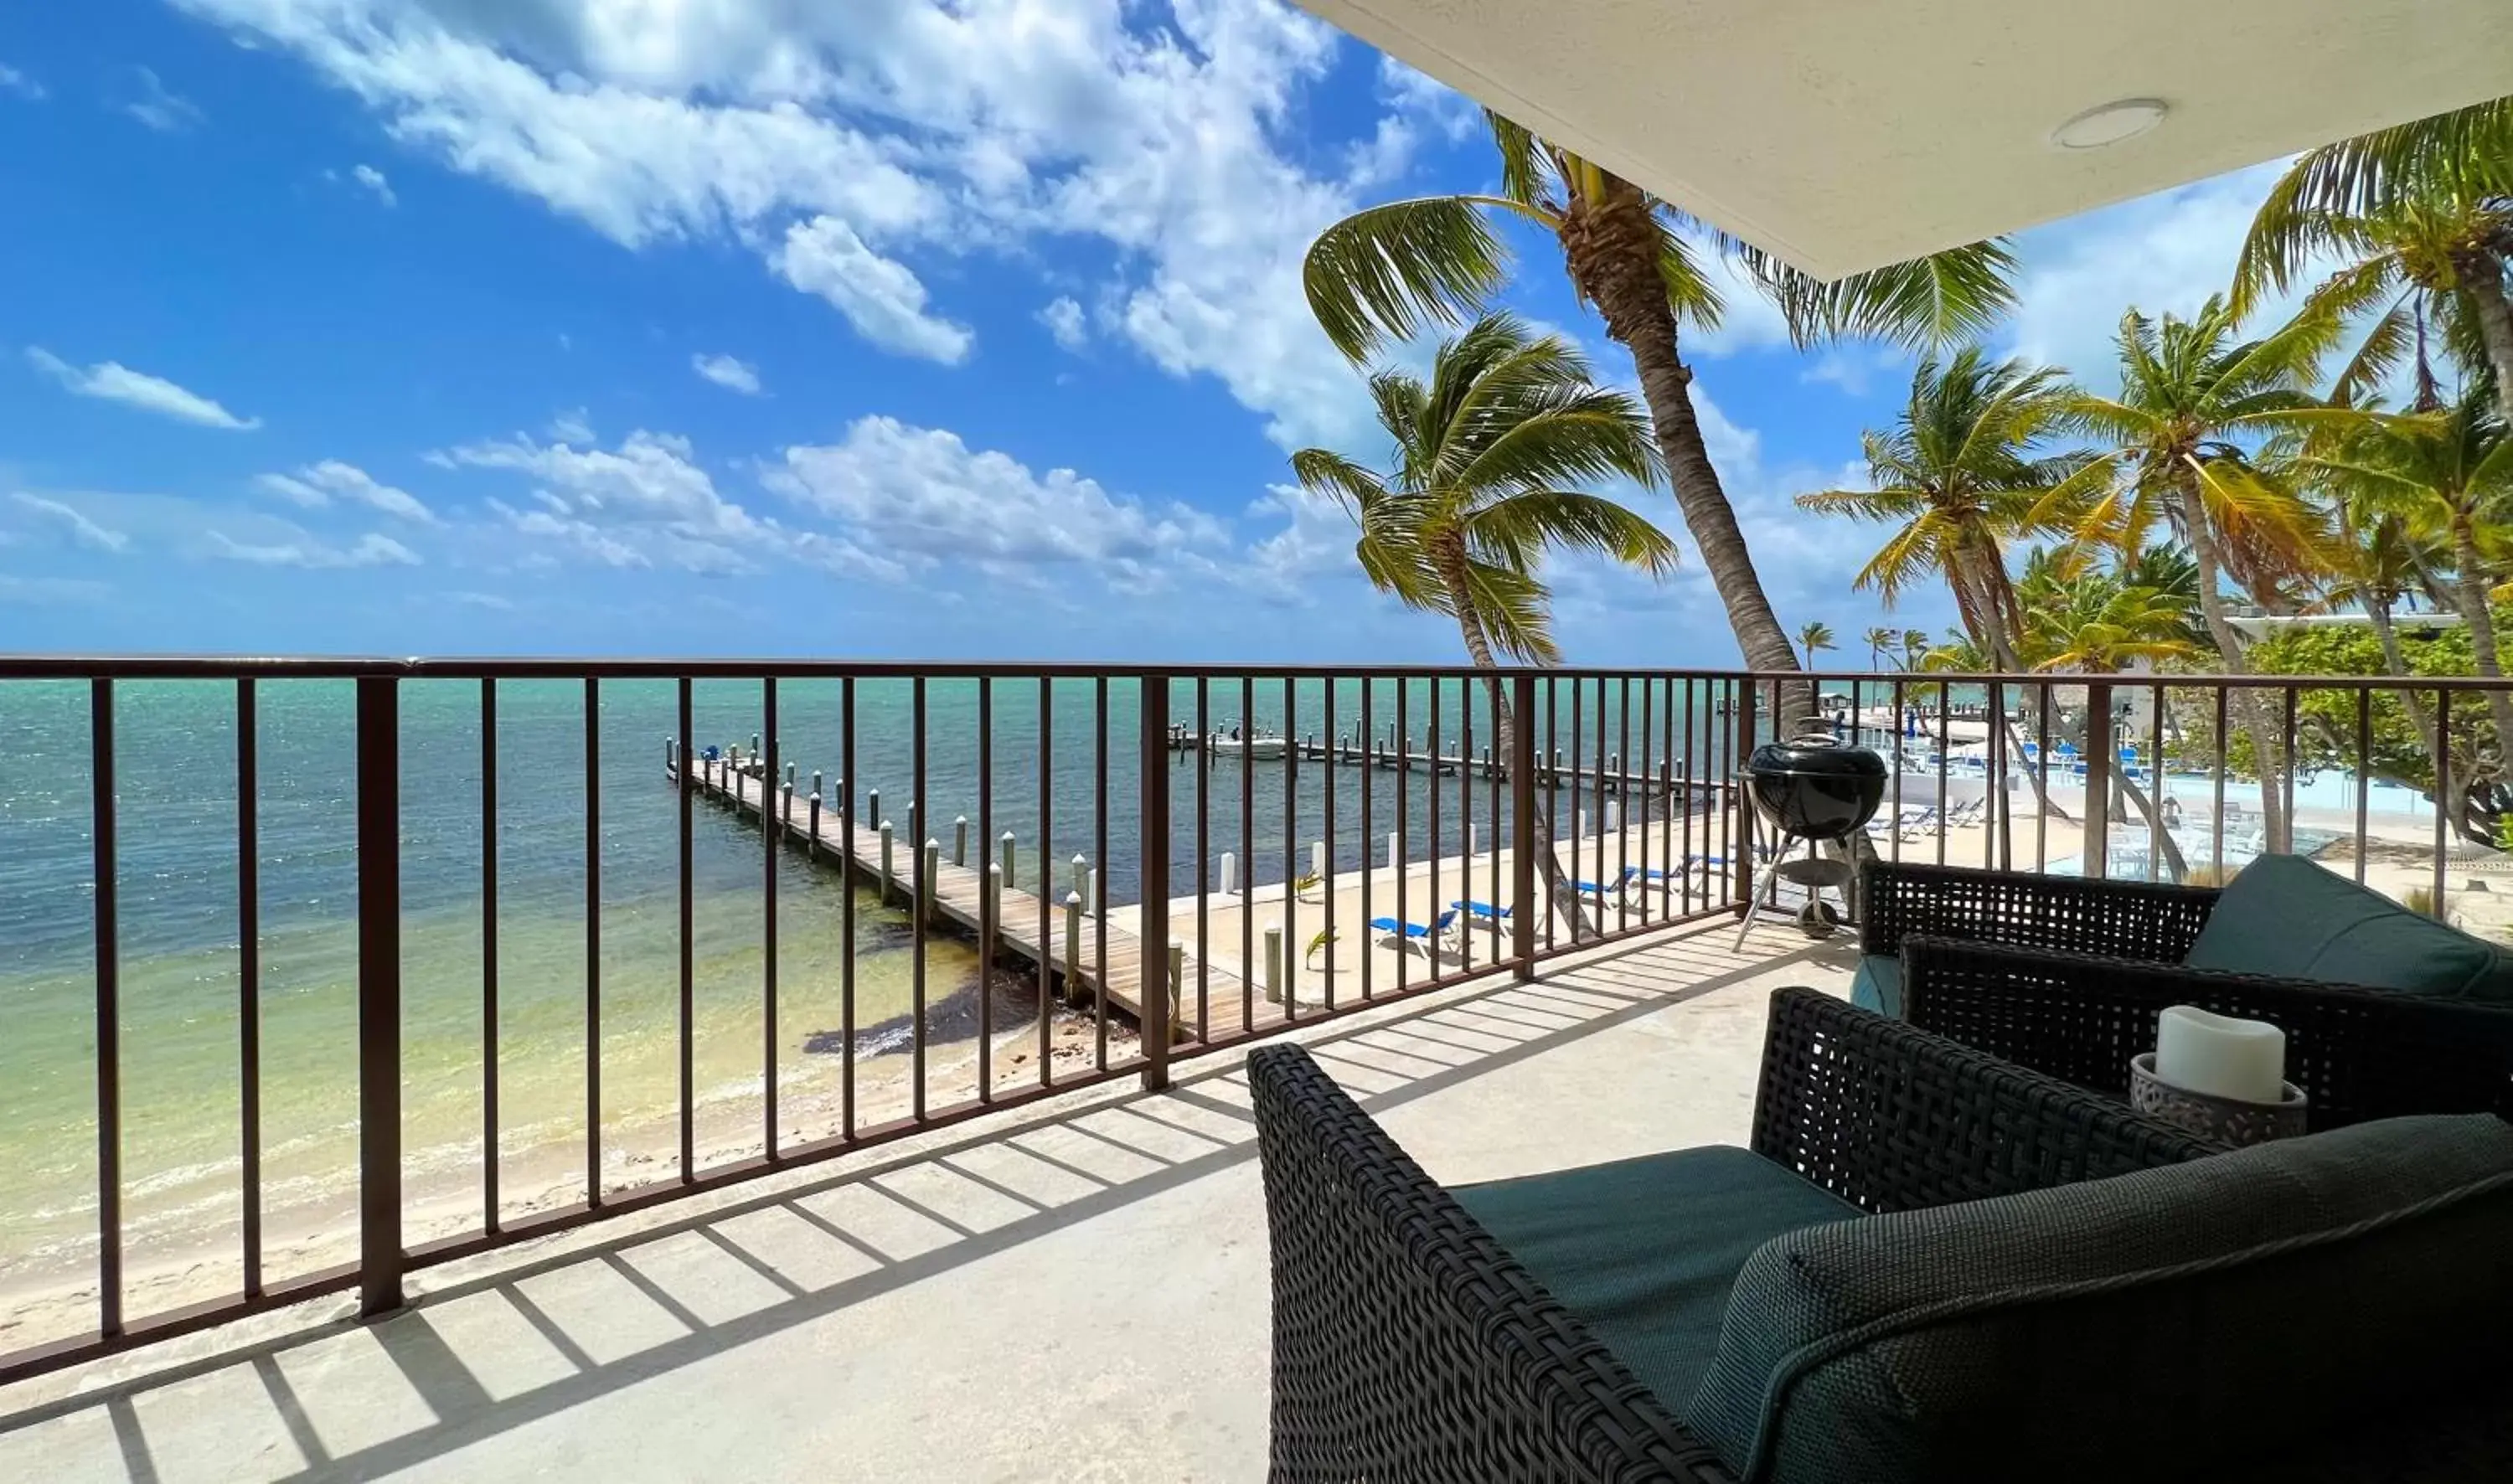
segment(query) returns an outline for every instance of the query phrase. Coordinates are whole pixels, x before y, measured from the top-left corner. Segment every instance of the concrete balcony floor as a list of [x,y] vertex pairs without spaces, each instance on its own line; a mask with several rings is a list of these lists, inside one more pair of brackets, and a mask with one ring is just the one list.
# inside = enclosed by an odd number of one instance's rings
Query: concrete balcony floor
[[[352,1323],[340,1299],[286,1309],[0,1389],[0,1479],[166,1481],[334,1478],[691,1480],[1234,1480],[1261,1478],[1266,1458],[1268,1282],[1256,1146],[1240,1057],[1193,1063],[1158,1096],[1122,1083],[437,1269],[415,1278],[413,1307],[372,1326]],[[1529,986],[1492,980],[1296,1034],[1439,1180],[1464,1183],[1747,1138],[1769,991],[1802,983],[1846,994],[1854,948],[1761,925],[1740,956],[1731,926],[1680,930],[1552,966]]]

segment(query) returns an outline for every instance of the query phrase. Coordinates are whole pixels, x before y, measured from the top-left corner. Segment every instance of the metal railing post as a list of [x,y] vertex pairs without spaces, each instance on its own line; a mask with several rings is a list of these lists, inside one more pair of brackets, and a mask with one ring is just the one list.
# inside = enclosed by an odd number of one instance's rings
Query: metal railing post
[[1536,683],[1534,675],[1523,673],[1512,678],[1513,730],[1508,767],[1511,790],[1511,913],[1514,976],[1522,983],[1533,979],[1536,969],[1537,907],[1536,823],[1536,810],[1535,719]]
[[399,1034],[401,1017],[398,681],[370,677],[356,681],[356,838],[359,927],[358,1018],[360,1189],[360,1310],[363,1317],[384,1313],[403,1306],[401,1059]]
[[2117,760],[2112,727],[2112,685],[2096,681],[2087,685],[2088,709],[2086,759],[2088,770],[2085,809],[2085,838],[2081,857],[2084,877],[2096,879],[2107,878],[2111,778]]
[[1170,794],[1171,774],[1168,750],[1170,677],[1158,673],[1142,677],[1138,722],[1139,762],[1140,881],[1137,934],[1145,963],[1140,979],[1141,1044],[1145,1062],[1142,1077],[1145,1091],[1157,1091],[1168,1086],[1172,1017],[1170,1001],[1174,991],[1160,956],[1169,939]]
[[1741,914],[1750,914],[1754,872],[1757,862],[1754,840],[1756,815],[1745,781],[1744,766],[1755,745],[1757,688],[1750,681],[1736,688],[1735,726],[1725,783],[1728,806],[1733,812],[1733,855],[1727,875],[1733,903]]

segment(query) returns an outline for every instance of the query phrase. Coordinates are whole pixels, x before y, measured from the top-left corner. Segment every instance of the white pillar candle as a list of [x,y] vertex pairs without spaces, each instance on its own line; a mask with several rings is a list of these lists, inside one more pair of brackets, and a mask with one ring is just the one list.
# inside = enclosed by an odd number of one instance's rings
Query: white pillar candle
[[2191,1006],[2171,1006],[2160,1012],[2155,1069],[2157,1077],[2169,1085],[2199,1094],[2272,1105],[2282,1100],[2286,1035],[2278,1027],[2267,1023],[2222,1016]]

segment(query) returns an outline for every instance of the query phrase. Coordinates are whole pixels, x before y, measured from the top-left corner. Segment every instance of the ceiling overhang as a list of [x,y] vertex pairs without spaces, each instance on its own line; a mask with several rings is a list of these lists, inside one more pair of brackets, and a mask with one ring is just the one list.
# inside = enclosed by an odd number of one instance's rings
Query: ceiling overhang
[[[2110,0],[2093,5],[2032,0],[1298,0],[1310,11],[1548,137],[1813,273],[1829,279],[2005,233],[2513,91],[2513,31],[2503,0]],[[2099,148],[2063,148],[2054,133],[2088,111],[2128,100],[2159,100],[2167,110],[2155,128]]]

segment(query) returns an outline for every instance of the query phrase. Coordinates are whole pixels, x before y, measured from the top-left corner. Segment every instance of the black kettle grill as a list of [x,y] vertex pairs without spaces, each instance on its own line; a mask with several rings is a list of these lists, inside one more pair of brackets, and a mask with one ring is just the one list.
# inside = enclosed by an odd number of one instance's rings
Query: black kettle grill
[[[1740,949],[1758,911],[1776,906],[1778,882],[1785,879],[1806,889],[1807,899],[1798,916],[1799,926],[1811,937],[1827,938],[1839,923],[1841,915],[1823,899],[1823,889],[1844,889],[1854,871],[1849,863],[1821,858],[1816,845],[1855,835],[1872,819],[1887,793],[1886,762],[1872,750],[1848,746],[1826,732],[1802,732],[1787,740],[1761,744],[1750,754],[1743,771],[1745,784],[1758,811],[1782,837],[1757,886],[1748,888],[1749,907],[1736,940]],[[1791,848],[1804,844],[1804,858],[1789,860]]]

